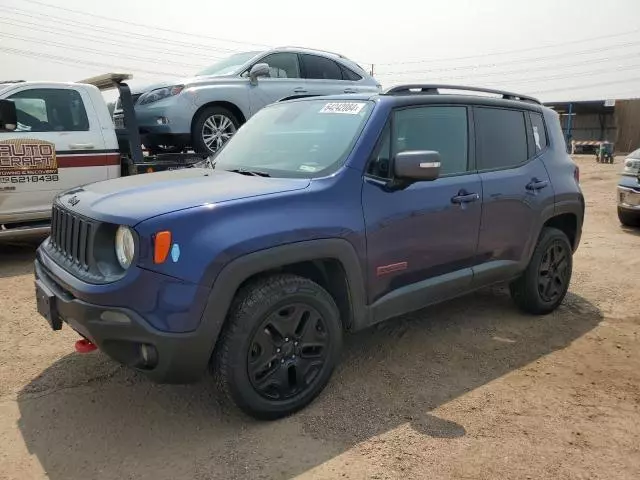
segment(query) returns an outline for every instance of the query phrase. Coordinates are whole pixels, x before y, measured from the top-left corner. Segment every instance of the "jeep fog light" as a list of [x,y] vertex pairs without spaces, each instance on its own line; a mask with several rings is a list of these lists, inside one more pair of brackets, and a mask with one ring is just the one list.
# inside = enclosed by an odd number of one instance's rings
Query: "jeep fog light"
[[106,310],[108,311],[103,311],[100,315],[100,319],[103,321],[115,323],[126,324],[131,324],[131,319],[127,315],[121,312]]

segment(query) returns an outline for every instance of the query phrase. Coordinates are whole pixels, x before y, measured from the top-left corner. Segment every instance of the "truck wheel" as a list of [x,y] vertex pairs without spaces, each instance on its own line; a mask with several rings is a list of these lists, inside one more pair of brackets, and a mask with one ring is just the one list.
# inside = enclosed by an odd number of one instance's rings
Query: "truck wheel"
[[632,227],[640,227],[640,212],[630,212],[622,208],[618,207],[617,211],[619,220],[622,225]]
[[221,106],[212,106],[204,109],[200,112],[193,123],[192,132],[192,144],[196,153],[209,154],[217,152],[235,133],[239,127],[240,123],[231,111]]
[[321,286],[305,278],[288,274],[267,277],[250,283],[237,294],[229,313],[215,360],[214,375],[220,387],[235,404],[246,413],[258,419],[275,419],[289,415],[308,405],[326,386],[338,361],[342,343],[342,329],[338,309],[332,297]]
[[572,269],[572,248],[566,235],[561,231],[555,228],[545,227],[542,232],[528,266],[521,276],[510,284],[511,295],[517,306],[525,312],[538,315],[547,314],[555,310],[565,297],[571,279]]

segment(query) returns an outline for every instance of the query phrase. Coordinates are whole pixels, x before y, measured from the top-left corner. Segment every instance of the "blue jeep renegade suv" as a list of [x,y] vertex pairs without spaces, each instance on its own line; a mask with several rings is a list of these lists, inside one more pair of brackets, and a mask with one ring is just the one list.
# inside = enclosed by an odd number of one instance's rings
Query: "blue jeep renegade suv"
[[116,179],[80,187],[59,195],[54,204],[51,236],[39,247],[35,267],[38,310],[56,331],[65,323],[109,356],[161,382],[187,382],[199,379],[210,367],[221,388],[242,410],[258,418],[276,418],[292,413],[312,401],[326,385],[340,356],[343,335],[497,282],[508,282],[515,304],[531,314],[548,314],[564,300],[572,274],[572,255],[580,241],[585,207],[577,167],[568,156],[557,114],[534,99],[513,93],[437,85],[394,86],[383,94],[315,97],[272,104],[254,115],[206,166]]

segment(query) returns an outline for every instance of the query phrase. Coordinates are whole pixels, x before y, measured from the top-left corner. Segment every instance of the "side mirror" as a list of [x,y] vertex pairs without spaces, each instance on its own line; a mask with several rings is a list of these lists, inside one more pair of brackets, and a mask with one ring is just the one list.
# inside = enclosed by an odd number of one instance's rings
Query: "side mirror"
[[251,83],[255,85],[257,82],[258,77],[270,77],[270,66],[266,63],[258,63],[253,66],[250,70],[249,74]]
[[16,130],[17,126],[17,115],[15,103],[13,101],[2,99],[0,102],[0,130],[12,131]]
[[419,181],[434,181],[440,176],[441,158],[439,153],[435,151],[404,151],[396,154],[393,163],[394,176],[399,180],[412,182]]

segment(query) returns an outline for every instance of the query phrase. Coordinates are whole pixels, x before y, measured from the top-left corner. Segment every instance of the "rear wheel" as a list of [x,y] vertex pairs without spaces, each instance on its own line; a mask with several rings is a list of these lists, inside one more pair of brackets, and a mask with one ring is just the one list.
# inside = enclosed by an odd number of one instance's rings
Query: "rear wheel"
[[521,276],[510,284],[511,296],[520,309],[528,313],[537,314],[546,314],[555,310],[565,297],[571,279],[572,269],[572,248],[566,235],[561,231],[555,228],[545,227],[542,232],[528,266]]
[[249,284],[240,291],[230,311],[217,354],[214,373],[222,389],[238,407],[251,416],[261,419],[273,419],[289,415],[310,403],[325,387],[338,361],[342,342],[342,330],[338,310],[333,299],[322,287],[308,279],[289,274],[268,277]]
[[212,154],[218,151],[236,132],[240,125],[240,123],[234,114],[226,108],[219,106],[212,106],[204,109],[199,113],[193,124],[192,133],[192,144],[194,149],[197,153]]
[[638,212],[629,211],[618,207],[617,211],[619,220],[622,225],[632,227],[640,227],[640,211]]

